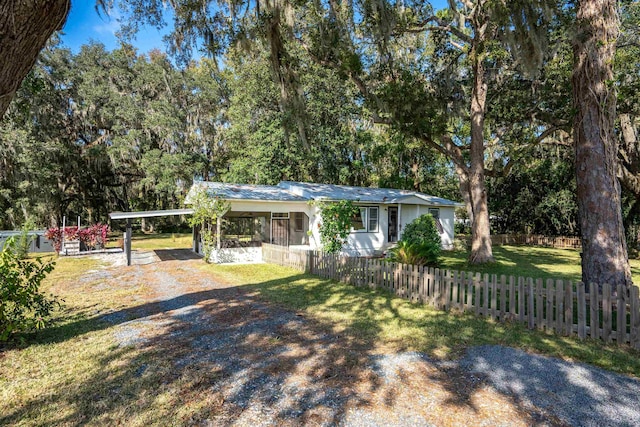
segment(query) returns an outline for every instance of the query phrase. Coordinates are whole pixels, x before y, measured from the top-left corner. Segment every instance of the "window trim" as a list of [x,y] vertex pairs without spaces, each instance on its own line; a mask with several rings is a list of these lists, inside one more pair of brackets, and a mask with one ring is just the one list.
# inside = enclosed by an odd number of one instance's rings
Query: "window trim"
[[[380,228],[380,206],[355,206],[361,210],[364,209],[365,213],[363,221],[364,229],[354,229],[352,225],[349,232],[354,233],[377,233]],[[371,208],[376,209],[376,225],[375,229],[370,229],[371,221]]]

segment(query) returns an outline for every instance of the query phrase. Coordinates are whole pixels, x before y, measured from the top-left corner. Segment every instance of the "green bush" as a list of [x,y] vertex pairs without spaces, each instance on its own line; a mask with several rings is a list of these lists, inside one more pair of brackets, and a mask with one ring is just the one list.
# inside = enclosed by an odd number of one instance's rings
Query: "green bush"
[[21,259],[26,259],[29,255],[30,246],[35,237],[29,233],[33,230],[35,230],[36,226],[32,220],[28,219],[22,225],[20,234],[16,242],[14,253]]
[[44,262],[39,258],[35,260],[21,259],[16,252],[16,243],[14,239],[8,239],[0,253],[0,342],[9,340],[15,332],[27,332],[43,328],[48,324],[48,319],[52,311],[61,304],[53,297],[47,296],[40,292],[40,285],[43,280],[54,268],[54,262]]
[[412,222],[406,226],[401,239],[396,247],[392,250],[391,257],[394,261],[410,264],[436,266],[441,252],[441,240],[436,226],[435,219],[428,213],[417,218]]
[[336,253],[340,251],[348,239],[354,216],[358,215],[360,211],[359,207],[354,206],[352,202],[347,200],[336,202],[322,202],[319,204],[321,212],[322,221],[319,227],[319,231],[323,248],[327,253]]

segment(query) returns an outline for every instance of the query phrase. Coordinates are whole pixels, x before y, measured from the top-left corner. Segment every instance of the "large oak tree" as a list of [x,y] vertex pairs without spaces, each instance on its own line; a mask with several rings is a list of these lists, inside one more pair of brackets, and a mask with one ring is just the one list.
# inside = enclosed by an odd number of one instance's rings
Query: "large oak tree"
[[0,117],[5,113],[18,87],[34,64],[38,55],[54,31],[62,29],[67,17],[70,7],[70,0],[1,0],[0,6]]

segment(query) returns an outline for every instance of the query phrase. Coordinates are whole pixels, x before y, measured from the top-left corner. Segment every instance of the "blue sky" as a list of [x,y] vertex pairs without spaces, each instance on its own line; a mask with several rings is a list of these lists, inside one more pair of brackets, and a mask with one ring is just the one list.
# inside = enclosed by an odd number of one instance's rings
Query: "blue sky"
[[[110,50],[119,46],[116,34],[120,27],[119,20],[120,16],[117,10],[113,11],[109,17],[103,13],[99,14],[95,8],[95,2],[91,0],[80,1],[73,0],[70,12],[63,30],[62,40],[66,46],[77,52],[82,45],[88,43],[92,40],[103,43]],[[141,53],[147,52],[155,48],[164,49],[163,34],[153,27],[144,27],[138,34],[134,43]]]
[[[80,46],[89,43],[91,40],[101,42],[110,50],[118,47],[116,33],[120,27],[118,10],[111,12],[111,16],[106,16],[104,13],[100,14],[95,10],[95,0],[72,0],[72,6],[66,23],[63,30],[64,34],[62,38],[64,44],[75,52],[79,51]],[[153,27],[144,27],[138,34],[133,44],[137,47],[140,53],[145,53],[155,48],[164,50],[165,46],[162,38],[166,31],[162,33]],[[437,9],[446,6],[448,0],[435,0],[431,2]]]

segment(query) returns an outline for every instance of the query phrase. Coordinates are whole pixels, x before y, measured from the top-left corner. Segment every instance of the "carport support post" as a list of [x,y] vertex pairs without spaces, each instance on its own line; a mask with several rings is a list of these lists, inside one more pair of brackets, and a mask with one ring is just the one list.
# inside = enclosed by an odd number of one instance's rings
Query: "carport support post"
[[129,217],[127,220],[127,225],[125,239],[125,248],[127,260],[127,266],[131,266],[131,248],[132,244],[131,240],[132,236],[132,229],[131,220]]
[[216,249],[219,251],[221,248],[221,219],[219,215],[218,215],[216,219]]

